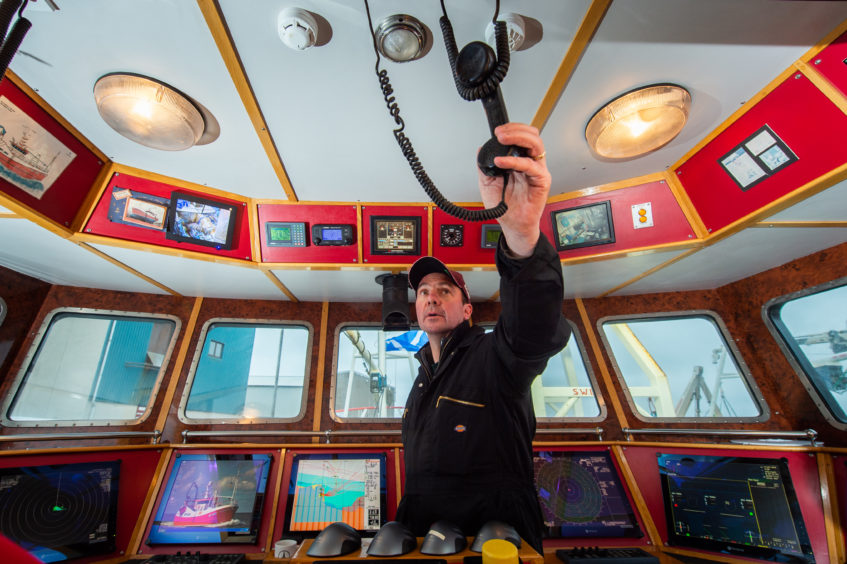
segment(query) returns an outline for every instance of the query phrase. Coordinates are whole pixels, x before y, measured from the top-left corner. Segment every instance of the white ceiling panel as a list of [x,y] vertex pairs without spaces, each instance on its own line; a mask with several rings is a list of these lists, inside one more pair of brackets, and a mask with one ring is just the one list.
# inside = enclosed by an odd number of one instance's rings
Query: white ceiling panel
[[713,289],[783,264],[796,259],[847,241],[847,228],[750,228],[701,250],[622,289],[612,295],[623,295],[675,291]]
[[847,179],[818,194],[800,202],[789,208],[769,217],[766,221],[847,221]]
[[566,298],[586,298],[595,297],[608,291],[632,279],[640,273],[667,262],[686,250],[673,250],[660,252],[650,252],[600,261],[575,264],[567,264],[563,266],[565,293]]
[[313,302],[338,301],[337,295],[342,292],[345,297],[344,301],[355,302],[382,302],[382,286],[376,283],[375,278],[388,271],[376,271],[354,270],[350,269],[338,271],[316,270],[275,270],[271,271],[299,301]]
[[13,218],[1,218],[0,223],[0,264],[6,267],[38,279],[57,285],[79,286],[121,291],[160,294],[165,294],[166,292],[90,251],[25,219]]
[[[33,24],[21,49],[45,62],[26,56],[16,56],[11,68],[76,128],[115,162],[250,197],[285,199],[285,194],[267,158],[196,2],[180,0],[145,0],[141,2],[116,2],[112,0],[87,0],[83,2],[64,1],[57,12],[25,12]],[[112,72],[138,73],[164,82],[182,91],[210,110],[220,125],[220,138],[213,143],[175,152],[155,150],[132,142],[111,129],[100,117],[93,98],[93,87],[98,78]]]
[[237,266],[231,263],[220,263],[154,253],[140,250],[117,247],[97,243],[92,245],[111,257],[116,259],[182,295],[204,297],[288,300],[287,296],[258,268]]
[[[847,16],[847,4],[840,2],[773,2],[769,0],[710,0],[629,0],[613,2],[543,131],[548,152],[556,155],[549,163],[553,179],[553,193],[561,193],[660,171],[673,164],[769,82],[795,62],[816,42]],[[637,87],[666,82],[678,84],[688,89],[693,98],[688,122],[682,132],[663,148],[640,158],[612,162],[595,156],[588,148],[584,135],[586,123],[605,103]],[[744,55],[738,55],[742,44]]]

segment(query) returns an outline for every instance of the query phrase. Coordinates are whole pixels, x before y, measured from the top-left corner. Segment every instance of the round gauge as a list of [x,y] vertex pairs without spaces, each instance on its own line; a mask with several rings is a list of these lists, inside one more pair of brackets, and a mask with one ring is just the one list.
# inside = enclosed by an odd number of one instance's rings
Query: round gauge
[[461,247],[463,244],[463,230],[464,226],[460,224],[444,224],[440,226],[440,245],[443,247]]

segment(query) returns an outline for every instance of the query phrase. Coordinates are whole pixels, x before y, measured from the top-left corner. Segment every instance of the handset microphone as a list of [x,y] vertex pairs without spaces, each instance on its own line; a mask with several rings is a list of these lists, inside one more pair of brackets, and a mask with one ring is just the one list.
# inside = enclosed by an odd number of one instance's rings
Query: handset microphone
[[[483,173],[488,176],[505,176],[508,172],[494,165],[494,158],[498,156],[512,156],[519,157],[527,155],[526,149],[516,146],[506,146],[500,143],[495,136],[494,130],[497,126],[508,123],[509,119],[499,84],[494,84],[489,94],[485,95],[481,99],[488,121],[491,137],[480,150],[477,157],[478,166]],[[485,43],[478,41],[474,41],[465,46],[459,54],[455,65],[456,81],[472,87],[481,86],[494,74],[497,68],[497,61],[493,49]]]

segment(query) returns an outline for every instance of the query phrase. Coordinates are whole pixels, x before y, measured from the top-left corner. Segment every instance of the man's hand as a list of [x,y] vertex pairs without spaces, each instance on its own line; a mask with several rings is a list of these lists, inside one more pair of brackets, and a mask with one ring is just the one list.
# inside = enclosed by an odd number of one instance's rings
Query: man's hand
[[[507,187],[505,200],[509,210],[498,219],[510,250],[516,257],[527,257],[531,255],[540,235],[540,221],[548,197],[551,184],[551,177],[546,165],[546,158],[536,158],[546,152],[537,128],[525,124],[509,123],[496,127],[495,132],[498,141],[504,145],[517,145],[527,149],[529,157],[495,157],[494,164],[500,168],[512,170]],[[499,203],[502,190],[503,177],[488,177],[478,170],[480,193],[486,209],[495,206]]]

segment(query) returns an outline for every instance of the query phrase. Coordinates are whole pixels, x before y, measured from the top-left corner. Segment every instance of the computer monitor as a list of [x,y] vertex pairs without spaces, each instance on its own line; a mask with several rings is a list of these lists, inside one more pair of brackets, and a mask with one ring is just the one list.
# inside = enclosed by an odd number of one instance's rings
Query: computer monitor
[[0,532],[43,562],[56,562],[77,558],[107,554],[115,551],[119,471],[121,461],[107,461],[49,465],[0,469]]
[[228,250],[233,248],[234,233],[239,207],[235,204],[218,201],[183,192],[174,191],[171,195],[165,234],[167,239],[207,246]]
[[620,478],[608,451],[536,451],[534,455],[534,469],[536,486],[547,538],[571,538],[590,537],[617,538],[622,537],[639,538],[643,535]]
[[668,529],[668,544],[691,547],[739,556],[789,562],[814,562],[811,546],[785,459],[774,459],[672,454],[657,454]]
[[206,544],[255,543],[258,537],[271,459],[271,454],[183,454],[178,452],[159,501],[147,540],[148,544]]
[[339,521],[347,523],[364,535],[377,532],[386,521],[387,502],[386,455],[383,451],[362,453],[293,453],[292,458],[284,523],[284,533],[290,536],[313,537],[331,523]]

